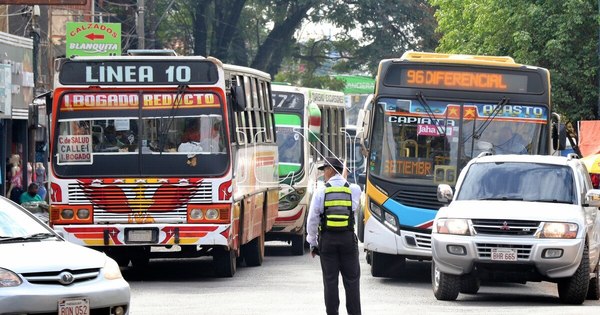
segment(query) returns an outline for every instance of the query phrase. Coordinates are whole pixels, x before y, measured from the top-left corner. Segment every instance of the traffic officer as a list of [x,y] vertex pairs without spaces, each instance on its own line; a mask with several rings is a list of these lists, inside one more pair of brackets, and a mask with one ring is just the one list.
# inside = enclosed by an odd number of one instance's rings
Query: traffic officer
[[360,294],[360,269],[358,257],[358,241],[354,231],[355,214],[358,206],[361,192],[360,187],[355,184],[350,185],[342,175],[344,168],[343,162],[336,158],[326,158],[324,165],[317,168],[324,171],[325,185],[316,189],[311,202],[307,224],[307,240],[310,244],[312,258],[319,254],[323,274],[324,294],[327,315],[338,314],[339,305],[338,282],[340,271],[341,273],[346,295],[346,307],[348,315],[356,315],[361,314]]

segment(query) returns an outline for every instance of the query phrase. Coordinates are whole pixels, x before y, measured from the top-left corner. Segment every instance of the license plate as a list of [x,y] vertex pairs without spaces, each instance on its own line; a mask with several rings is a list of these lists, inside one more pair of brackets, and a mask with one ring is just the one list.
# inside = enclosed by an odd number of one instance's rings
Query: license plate
[[128,230],[128,239],[127,237],[128,242],[152,242],[153,240],[153,231],[151,230]]
[[517,251],[516,249],[506,248],[493,248],[491,252],[491,260],[498,261],[517,261]]
[[68,300],[59,300],[58,307],[58,315],[90,315],[89,300],[87,299],[70,299]]

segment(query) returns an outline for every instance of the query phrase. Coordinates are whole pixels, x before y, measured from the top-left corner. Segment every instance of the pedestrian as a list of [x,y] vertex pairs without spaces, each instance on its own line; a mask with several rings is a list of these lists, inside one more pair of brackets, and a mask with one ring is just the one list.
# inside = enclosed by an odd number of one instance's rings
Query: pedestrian
[[319,254],[322,270],[326,311],[327,315],[338,314],[339,303],[338,282],[340,271],[345,290],[347,314],[352,315],[361,315],[360,292],[360,268],[358,254],[358,239],[354,232],[355,215],[359,202],[361,191],[358,185],[349,183],[343,176],[344,170],[344,164],[338,158],[325,158],[325,164],[317,169],[324,171],[325,186],[316,189],[311,202],[307,226],[307,240],[310,244],[312,258]]
[[32,202],[40,202],[43,200],[42,199],[38,193],[38,185],[33,182],[29,184],[27,192],[23,192],[20,197],[20,204],[21,204]]

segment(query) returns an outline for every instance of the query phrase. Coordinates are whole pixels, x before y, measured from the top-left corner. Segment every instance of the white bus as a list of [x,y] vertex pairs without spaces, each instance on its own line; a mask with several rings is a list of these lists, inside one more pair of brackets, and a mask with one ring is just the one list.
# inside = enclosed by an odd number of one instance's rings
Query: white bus
[[279,149],[279,178],[280,182],[279,203],[279,214],[272,230],[267,236],[267,240],[281,240],[291,242],[293,255],[303,255],[305,247],[306,219],[311,198],[319,176],[316,169],[324,157],[336,156],[344,162],[346,158],[345,112],[344,93],[332,91],[283,85],[272,85],[272,92],[275,114],[276,136]]

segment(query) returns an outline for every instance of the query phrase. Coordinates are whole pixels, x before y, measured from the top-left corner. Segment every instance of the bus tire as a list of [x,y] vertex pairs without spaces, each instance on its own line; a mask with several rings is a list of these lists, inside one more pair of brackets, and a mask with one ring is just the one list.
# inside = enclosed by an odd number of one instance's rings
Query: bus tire
[[432,261],[431,274],[433,292],[437,300],[452,301],[458,297],[461,286],[461,281],[460,276],[449,274],[444,273],[439,270],[436,265],[434,261]]
[[373,277],[391,277],[400,273],[403,268],[405,261],[404,257],[400,256],[376,252],[371,250],[370,261],[371,269],[371,273]]
[[242,246],[242,254],[247,266],[261,266],[264,258],[264,231],[262,231],[260,235],[252,240],[246,244]]
[[364,243],[364,228],[365,230],[364,223],[364,214],[363,210],[361,206],[358,207],[357,218],[357,236],[359,240],[359,241]]
[[291,247],[292,255],[296,256],[300,256],[304,255],[305,251],[305,247],[304,245],[305,241],[304,234],[300,234],[302,235],[292,235],[291,240]]
[[597,264],[595,270],[592,274],[594,276],[590,279],[589,284],[588,291],[586,299],[589,300],[600,300],[600,287],[599,268]]
[[229,277],[227,278],[233,277],[237,269],[237,261],[235,251],[236,250],[216,249],[213,255],[213,261],[215,272],[218,277]]
[[137,248],[135,249],[130,257],[131,263],[134,269],[142,269],[147,267],[149,263],[150,258],[149,255],[149,248],[141,247],[142,248]]

